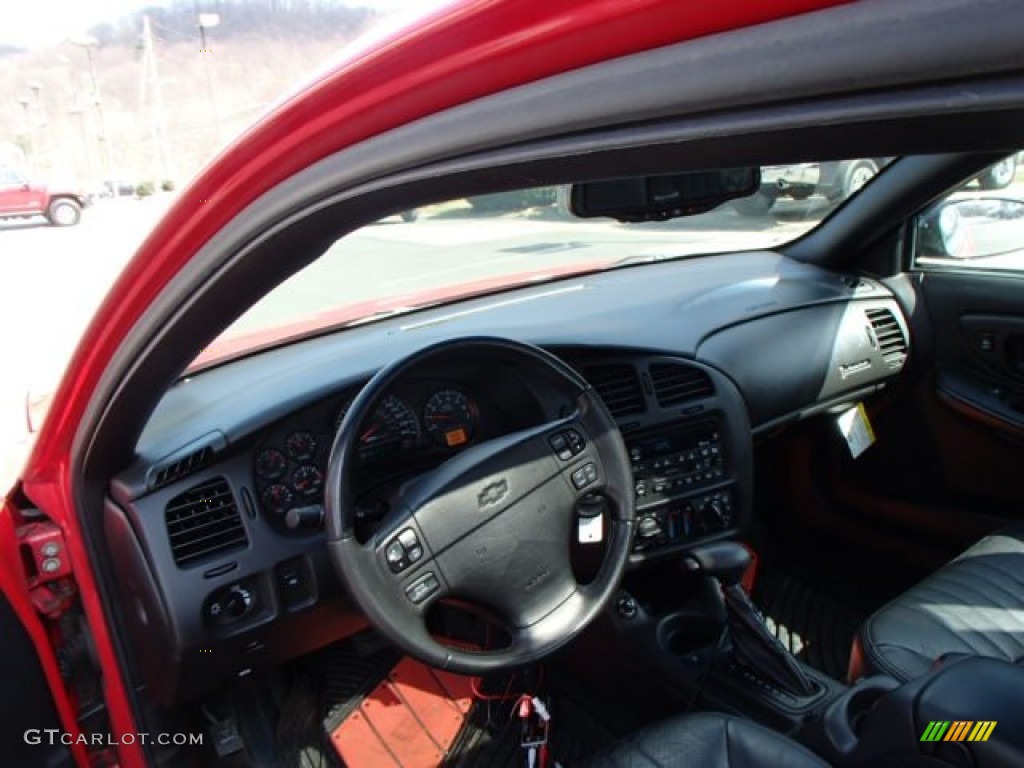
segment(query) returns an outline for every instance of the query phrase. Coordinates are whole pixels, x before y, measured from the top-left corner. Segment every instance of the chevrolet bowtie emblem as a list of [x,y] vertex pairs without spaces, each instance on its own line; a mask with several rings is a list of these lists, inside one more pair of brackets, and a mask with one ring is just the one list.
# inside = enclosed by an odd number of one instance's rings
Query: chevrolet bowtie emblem
[[478,504],[481,509],[498,504],[508,493],[508,484],[506,480],[502,479],[485,486],[478,495]]

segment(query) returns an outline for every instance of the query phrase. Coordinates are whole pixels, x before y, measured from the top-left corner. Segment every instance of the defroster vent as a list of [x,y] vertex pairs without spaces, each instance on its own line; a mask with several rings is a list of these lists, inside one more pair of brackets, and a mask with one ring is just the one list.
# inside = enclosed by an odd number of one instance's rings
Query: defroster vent
[[901,368],[907,357],[907,342],[900,324],[890,309],[881,307],[866,310],[866,315],[871,325],[879,346],[883,359],[890,368]]
[[691,366],[674,363],[652,363],[649,370],[658,404],[662,407],[668,407],[711,396],[714,392],[714,386],[709,376],[701,369]]
[[628,364],[611,364],[584,368],[583,375],[596,391],[612,415],[617,418],[633,414],[642,413],[645,409],[645,401],[639,377],[635,368]]
[[207,445],[165,465],[156,468],[152,473],[152,487],[157,487],[165,485],[184,477],[211,462],[214,455],[214,447]]
[[171,499],[166,506],[165,516],[170,544],[175,564],[182,566],[227,551],[245,547],[248,540],[235,499],[226,480],[222,477],[201,484]]

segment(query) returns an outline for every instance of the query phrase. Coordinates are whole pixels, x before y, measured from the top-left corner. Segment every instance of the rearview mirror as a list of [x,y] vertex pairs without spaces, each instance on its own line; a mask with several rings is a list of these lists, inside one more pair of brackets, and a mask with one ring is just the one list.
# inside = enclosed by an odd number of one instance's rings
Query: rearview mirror
[[623,222],[654,221],[704,213],[730,200],[750,196],[760,189],[760,168],[735,168],[729,169],[581,183],[572,186],[570,197],[570,211],[580,218],[610,217]]

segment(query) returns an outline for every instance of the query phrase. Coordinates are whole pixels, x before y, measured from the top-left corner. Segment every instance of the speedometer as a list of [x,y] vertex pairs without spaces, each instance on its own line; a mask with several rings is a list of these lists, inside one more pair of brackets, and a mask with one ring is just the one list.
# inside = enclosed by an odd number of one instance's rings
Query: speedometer
[[[404,400],[390,394],[380,402],[372,417],[361,425],[358,440],[358,448],[360,457],[365,460],[372,460],[406,452],[414,448],[419,439],[420,429],[419,423],[413,409]],[[337,423],[339,427],[351,404],[350,400],[343,407],[337,418]]]

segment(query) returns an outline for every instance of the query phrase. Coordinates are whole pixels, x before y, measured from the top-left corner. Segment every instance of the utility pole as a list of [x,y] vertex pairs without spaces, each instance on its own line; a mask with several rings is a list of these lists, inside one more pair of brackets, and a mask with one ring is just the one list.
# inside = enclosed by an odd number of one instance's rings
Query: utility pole
[[218,26],[220,22],[220,14],[212,13],[204,13],[200,12],[199,0],[194,0],[194,6],[200,39],[200,54],[203,59],[205,77],[209,100],[213,113],[218,147],[224,143],[224,131],[214,87],[214,83],[210,63],[212,52],[207,43],[206,29]]
[[75,45],[81,47],[85,50],[89,65],[91,88],[93,103],[96,110],[99,129],[100,157],[103,173],[106,178],[111,178],[113,174],[113,155],[106,121],[96,63],[95,52],[99,44],[93,36],[83,35],[70,40]]
[[149,102],[150,123],[152,139],[157,151],[158,162],[162,179],[167,180],[173,179],[174,173],[169,150],[161,82],[154,48],[151,24],[148,16],[144,14],[142,37],[142,73],[140,83],[140,100],[144,110]]
[[40,81],[31,81],[25,86],[32,95],[28,114],[35,113],[35,117],[30,126],[33,150],[36,156],[35,170],[38,172],[45,167],[44,173],[54,173],[56,163],[53,154],[49,118],[43,98],[44,86]]
[[75,117],[77,121],[85,164],[86,177],[91,185],[96,182],[95,167],[89,141],[88,132],[86,124],[86,109],[80,102],[76,93],[76,100],[74,105],[68,112]]
[[31,101],[27,96],[22,95],[18,97],[17,101],[23,110],[24,126],[24,144],[21,148],[23,151],[28,168],[31,173],[35,173],[35,149],[33,139],[33,132],[30,109]]

